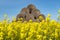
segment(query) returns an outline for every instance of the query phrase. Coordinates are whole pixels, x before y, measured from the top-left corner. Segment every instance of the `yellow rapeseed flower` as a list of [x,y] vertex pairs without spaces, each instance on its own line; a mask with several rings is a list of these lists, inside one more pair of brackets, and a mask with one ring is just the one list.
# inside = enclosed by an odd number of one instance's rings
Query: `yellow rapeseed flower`
[[48,17],[52,16],[50,15],[52,14],[48,14]]
[[53,40],[51,38],[48,40]]
[[60,13],[60,10],[57,11]]

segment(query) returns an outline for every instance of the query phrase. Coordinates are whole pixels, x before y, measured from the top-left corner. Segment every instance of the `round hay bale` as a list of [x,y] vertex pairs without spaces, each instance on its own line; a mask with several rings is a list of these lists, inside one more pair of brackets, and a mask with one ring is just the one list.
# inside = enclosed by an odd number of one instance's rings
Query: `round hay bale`
[[22,14],[26,14],[29,13],[29,9],[27,8],[23,8],[21,11]]
[[23,14],[18,14],[16,18],[16,21],[19,21],[20,18],[23,18],[23,22],[25,19],[25,15]]
[[32,15],[34,16],[34,19],[37,19],[40,14],[40,11],[37,9],[36,9],[32,11]]
[[34,21],[34,16],[30,14],[26,14],[26,21],[27,21],[31,20]]
[[41,13],[38,17],[41,23],[42,19],[43,20],[45,21],[45,16],[42,14]]
[[26,7],[29,9],[29,13],[31,14],[32,10],[36,9],[36,7],[32,4],[31,4]]

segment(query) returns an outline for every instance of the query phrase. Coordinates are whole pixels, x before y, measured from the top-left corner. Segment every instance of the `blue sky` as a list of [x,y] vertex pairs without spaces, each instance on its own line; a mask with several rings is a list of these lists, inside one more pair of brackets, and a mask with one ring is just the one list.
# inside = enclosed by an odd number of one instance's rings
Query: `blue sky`
[[32,4],[33,4],[37,7],[36,8],[40,10],[40,12],[46,16],[47,16],[48,13],[52,14],[51,15],[51,19],[53,19],[57,20],[58,9],[59,11],[60,9],[60,0],[0,0],[0,19],[1,21],[4,17],[2,16],[6,13],[11,20],[13,15],[14,17],[18,16],[16,15],[19,14],[22,8],[27,7],[27,5]]

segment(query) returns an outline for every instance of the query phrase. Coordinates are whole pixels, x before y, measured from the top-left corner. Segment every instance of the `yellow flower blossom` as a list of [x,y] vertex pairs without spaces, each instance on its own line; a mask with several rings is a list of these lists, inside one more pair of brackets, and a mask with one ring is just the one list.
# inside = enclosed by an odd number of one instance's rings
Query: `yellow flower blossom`
[[60,10],[57,11],[60,13]]
[[48,14],[48,17],[52,16],[50,15],[52,14]]
[[51,38],[48,40],[53,40]]
[[47,34],[47,30],[44,30],[44,34]]

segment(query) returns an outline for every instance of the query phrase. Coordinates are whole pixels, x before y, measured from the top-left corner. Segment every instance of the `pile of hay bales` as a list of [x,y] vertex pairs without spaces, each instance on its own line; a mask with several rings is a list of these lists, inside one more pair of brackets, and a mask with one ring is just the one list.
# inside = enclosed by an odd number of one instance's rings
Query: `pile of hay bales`
[[[33,4],[31,4],[21,10],[21,12],[17,15],[16,20],[17,22],[19,18],[23,18],[22,22],[23,21],[29,21],[29,20],[41,22],[42,20],[39,19],[39,16],[42,16],[43,20],[45,20],[45,16],[42,14],[41,13]],[[38,19],[38,20],[37,21],[37,19]]]

